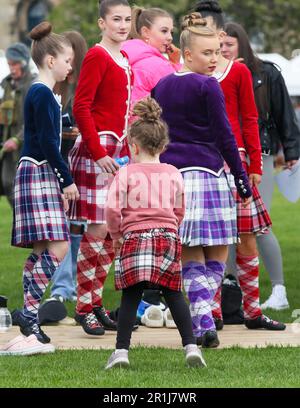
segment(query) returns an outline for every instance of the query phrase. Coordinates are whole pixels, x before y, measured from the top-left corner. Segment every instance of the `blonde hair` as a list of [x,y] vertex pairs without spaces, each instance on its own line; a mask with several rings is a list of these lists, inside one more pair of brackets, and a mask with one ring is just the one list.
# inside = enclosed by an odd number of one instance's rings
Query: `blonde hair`
[[171,15],[166,11],[162,9],[158,8],[150,8],[146,9],[141,7],[133,7],[132,11],[131,20],[131,30],[128,36],[128,39],[141,39],[141,31],[142,27],[151,28],[156,18],[161,17],[167,17],[173,19]]
[[130,126],[128,139],[130,143],[135,142],[150,155],[153,156],[162,152],[164,148],[169,142],[168,132],[168,128],[165,122],[161,118],[162,110],[156,101],[152,97],[147,97],[136,103],[133,109],[133,114],[139,118]]
[[194,12],[190,14],[183,17],[183,21],[181,26],[182,32],[180,36],[180,48],[183,55],[185,48],[190,48],[192,41],[195,36],[212,37],[217,37],[217,33],[213,30],[208,27],[206,20],[202,18],[201,13]]

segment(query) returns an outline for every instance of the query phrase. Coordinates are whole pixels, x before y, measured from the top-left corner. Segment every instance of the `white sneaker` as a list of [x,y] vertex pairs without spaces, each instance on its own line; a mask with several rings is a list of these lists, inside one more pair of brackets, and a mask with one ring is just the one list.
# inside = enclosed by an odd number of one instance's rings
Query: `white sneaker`
[[0,351],[0,355],[11,355],[22,356],[38,354],[43,354],[52,353],[55,351],[55,347],[51,343],[45,344],[39,342],[34,334],[27,337],[23,336],[18,336],[6,344]]
[[289,304],[287,298],[285,285],[275,285],[272,290],[272,293],[268,299],[261,305],[261,309],[264,310],[268,308],[270,309],[277,310],[282,310],[287,309],[289,308]]
[[128,351],[129,350],[123,349],[118,349],[114,351],[110,357],[105,368],[105,370],[113,368],[113,367],[126,368],[129,366]]
[[167,308],[163,313],[164,318],[164,322],[167,328],[177,328],[177,327],[174,321],[171,313],[169,308]]
[[188,366],[193,367],[207,367],[207,366],[201,352],[197,346],[198,345],[193,344],[189,344],[184,347],[184,348],[186,356],[186,361],[188,365]]
[[152,305],[146,309],[141,319],[142,324],[148,327],[156,328],[163,327],[164,325],[164,316],[163,312],[159,306]]

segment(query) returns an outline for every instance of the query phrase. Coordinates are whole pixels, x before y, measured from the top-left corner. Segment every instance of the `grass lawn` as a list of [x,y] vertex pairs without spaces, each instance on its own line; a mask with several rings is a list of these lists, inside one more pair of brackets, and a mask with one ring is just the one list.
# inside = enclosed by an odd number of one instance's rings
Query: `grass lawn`
[[[58,351],[54,355],[23,357],[1,357],[0,362],[0,387],[122,387],[195,387],[300,387],[300,372],[299,368],[300,348],[282,348],[270,347],[266,349],[253,349],[205,350],[204,355],[209,368],[197,371],[185,367],[183,353],[179,350],[174,351],[156,348],[135,348],[130,352],[131,368],[125,371],[104,372],[103,368],[111,351]],[[300,203],[292,204],[286,202],[276,191],[273,205],[272,214],[274,229],[282,247],[286,283],[290,305],[290,310],[267,313],[270,317],[291,323],[296,318],[291,316],[294,309],[300,309],[300,237]],[[22,292],[21,273],[28,250],[13,248],[10,245],[11,211],[3,197],[0,201],[0,293],[8,296],[10,310],[22,306]],[[110,274],[104,293],[104,301],[107,308],[111,309],[118,306],[120,295],[113,290],[113,274]],[[263,301],[270,295],[271,287],[269,279],[262,266],[260,279],[261,289],[261,300]],[[73,316],[74,304],[68,303],[69,316]]]

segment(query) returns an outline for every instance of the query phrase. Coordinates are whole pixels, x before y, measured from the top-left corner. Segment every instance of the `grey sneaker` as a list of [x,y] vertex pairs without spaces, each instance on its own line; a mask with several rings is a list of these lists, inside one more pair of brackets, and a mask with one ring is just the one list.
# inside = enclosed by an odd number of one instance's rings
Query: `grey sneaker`
[[105,370],[113,368],[113,367],[126,368],[129,366],[128,351],[129,350],[123,349],[119,349],[115,351],[114,351],[110,357],[105,368]]
[[201,352],[197,346],[196,344],[189,344],[184,347],[184,348],[186,356],[186,361],[188,365],[188,366],[193,367],[207,367],[207,366]]

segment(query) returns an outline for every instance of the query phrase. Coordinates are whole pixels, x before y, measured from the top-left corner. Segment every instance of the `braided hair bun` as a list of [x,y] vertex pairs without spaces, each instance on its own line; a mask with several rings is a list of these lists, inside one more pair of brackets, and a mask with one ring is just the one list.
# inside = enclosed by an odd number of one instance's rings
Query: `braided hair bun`
[[200,27],[206,27],[207,23],[205,19],[202,18],[201,14],[197,12],[193,12],[183,17],[182,25],[181,26],[182,30],[189,29],[187,30],[193,31],[192,27],[193,28],[195,26]]
[[161,118],[162,110],[156,101],[150,97],[148,97],[136,103],[133,109],[133,113],[138,119],[130,126],[129,135],[129,140],[139,144],[142,149],[152,156],[161,153],[169,141],[168,134],[168,128],[165,122]]
[[142,120],[146,122],[155,122],[160,120],[162,111],[160,107],[157,102],[153,99],[149,97],[148,97],[136,103],[133,109],[133,114],[138,117]]

